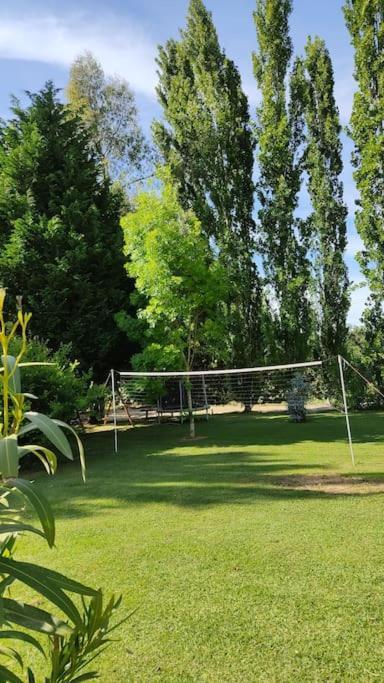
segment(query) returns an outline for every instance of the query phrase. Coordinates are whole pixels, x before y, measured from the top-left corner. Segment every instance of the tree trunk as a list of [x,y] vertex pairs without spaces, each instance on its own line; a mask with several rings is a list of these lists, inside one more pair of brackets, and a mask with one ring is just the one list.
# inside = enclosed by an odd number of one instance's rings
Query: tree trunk
[[186,389],[187,402],[190,425],[190,437],[193,438],[195,437],[195,425],[192,400],[191,388],[189,384],[187,384]]

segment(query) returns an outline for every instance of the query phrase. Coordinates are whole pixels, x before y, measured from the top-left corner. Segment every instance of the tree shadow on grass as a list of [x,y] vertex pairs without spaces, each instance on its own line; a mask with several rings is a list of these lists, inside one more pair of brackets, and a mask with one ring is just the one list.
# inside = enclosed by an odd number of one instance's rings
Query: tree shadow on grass
[[[174,449],[176,447],[180,449],[195,446],[202,451],[207,448],[224,448],[230,446],[235,450],[243,446],[285,446],[308,443],[314,444],[333,443],[347,444],[345,415],[335,411],[310,415],[305,423],[297,424],[293,423],[288,416],[279,414],[265,415],[255,413],[243,414],[216,415],[207,420],[201,420],[197,425],[197,434],[199,439],[194,442],[188,440],[188,424],[168,423],[159,425],[150,423],[119,431],[119,448],[121,454],[133,448],[148,450],[154,445],[154,452],[158,452],[159,447]],[[384,413],[375,411],[367,411],[350,414],[353,440],[359,443],[368,443],[383,442],[384,448]],[[113,434],[109,432],[96,435],[100,438],[104,437],[108,447],[112,444]]]
[[[307,417],[306,422],[298,424],[292,422],[287,415],[276,414],[267,416],[255,414],[247,414],[219,416],[214,416],[209,423],[201,423],[198,427],[198,433],[216,439],[215,445],[225,446],[235,441],[236,446],[247,445],[290,445],[308,442],[315,443],[334,442],[347,443],[345,416],[338,412],[315,413]],[[371,411],[355,413],[350,413],[350,421],[353,439],[357,442],[383,442],[384,447],[384,413]],[[202,449],[212,446],[212,442],[204,440],[200,443]],[[216,440],[219,433],[219,441]]]
[[[300,451],[282,457],[278,447],[285,442],[282,435],[277,433],[275,454],[261,449],[250,452],[239,449],[241,441],[249,442],[248,435],[236,435],[237,449],[233,446],[234,434],[223,433],[218,452],[206,453],[207,446],[215,450],[215,446],[209,438],[204,443],[192,444],[179,443],[175,446],[173,437],[179,434],[171,428],[160,436],[147,431],[146,438],[133,431],[120,434],[120,455],[114,455],[110,448],[111,434],[98,435],[97,446],[89,460],[89,482],[84,486],[72,467],[51,481],[47,493],[53,499],[55,512],[60,517],[80,517],[99,513],[106,510],[140,505],[159,504],[198,509],[206,506],[247,504],[265,500],[305,500],[355,495],[361,496],[376,495],[381,492],[369,485],[358,488],[351,474],[350,486],[344,487],[338,482],[334,491],[328,480],[325,488],[313,481],[315,475],[319,480],[329,477],[329,466],[316,458],[313,463],[300,462]],[[307,481],[311,481],[311,488],[306,486]],[[93,441],[89,438],[89,449]],[[223,453],[220,448],[228,448]]]

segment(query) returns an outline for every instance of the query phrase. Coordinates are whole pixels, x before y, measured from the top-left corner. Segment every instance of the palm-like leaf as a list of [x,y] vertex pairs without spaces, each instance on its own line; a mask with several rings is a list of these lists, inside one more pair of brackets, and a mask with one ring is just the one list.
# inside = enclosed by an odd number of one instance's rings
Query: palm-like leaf
[[50,602],[61,610],[76,626],[80,627],[82,624],[81,616],[75,604],[64,591],[53,582],[50,581],[46,572],[42,571],[40,567],[29,563],[18,562],[10,558],[0,557],[0,573],[8,575],[14,579],[20,581],[34,590],[39,594],[47,598]]
[[10,355],[2,355],[1,359],[3,366],[7,368],[8,374],[9,391],[13,394],[21,394],[21,380],[19,366],[17,362],[15,357]]
[[[3,351],[0,377],[3,393],[3,424],[0,430],[0,509],[0,639],[0,654],[15,665],[23,667],[23,661],[14,643],[22,642],[30,645],[44,655],[44,647],[29,631],[40,633],[48,637],[51,671],[44,683],[79,683],[97,678],[97,672],[83,672],[108,643],[109,623],[112,614],[121,601],[112,598],[104,609],[102,593],[69,578],[60,573],[32,563],[16,561],[13,556],[17,534],[21,532],[33,533],[45,538],[51,548],[55,540],[55,523],[50,504],[34,485],[18,477],[19,460],[29,452],[41,460],[48,473],[55,473],[58,459],[52,450],[38,444],[18,445],[18,437],[39,429],[61,454],[73,461],[71,445],[63,430],[68,428],[77,440],[83,478],[85,479],[85,462],[83,446],[76,432],[65,423],[33,411],[25,411],[25,399],[36,397],[21,390],[20,368],[37,365],[53,365],[48,362],[19,362],[27,349],[26,329],[30,316],[19,309],[16,322],[7,336],[3,313],[5,290],[0,287],[0,327],[3,333],[0,343]],[[64,619],[32,605],[4,596],[5,589],[17,581],[22,582],[64,614]],[[41,529],[24,522],[21,517],[25,500],[31,504],[40,521]],[[20,327],[23,343],[18,358],[8,355],[9,342]],[[0,681],[7,683],[23,683],[20,677],[4,665],[0,665]],[[28,683],[36,683],[36,676],[29,666],[26,672]],[[79,595],[82,599],[75,602],[69,594]],[[23,507],[13,505],[22,498]],[[13,625],[20,626],[23,630],[14,629]],[[24,417],[29,423],[23,425]]]
[[32,411],[26,411],[25,416],[36,429],[40,430],[63,455],[69,459],[73,460],[73,456],[70,444],[66,436],[55,422],[54,420],[40,413]]
[[2,597],[0,600],[0,606],[2,618],[5,623],[13,623],[26,629],[50,635],[68,636],[73,631],[67,623],[48,612],[47,611],[14,599]]
[[69,425],[61,420],[55,419],[54,423],[64,429],[68,429],[74,436],[77,442],[81,467],[83,479],[85,483],[86,470],[85,455],[83,446],[81,440],[75,430]]
[[23,642],[33,646],[36,649],[46,658],[46,654],[40,642],[30,634],[26,632],[14,630],[0,630],[0,640],[15,640]]
[[18,676],[9,670],[7,667],[0,665],[0,680],[4,683],[24,683],[22,679]]
[[55,536],[55,522],[51,507],[46,499],[40,491],[27,480],[19,479],[9,479],[7,483],[10,489],[15,489],[21,493],[30,503],[38,516],[46,538],[50,547],[54,546]]
[[31,444],[27,445],[18,447],[18,451],[19,459],[28,453],[33,453],[42,463],[46,470],[48,474],[54,474],[57,468],[57,458],[55,454],[49,449],[40,445]]
[[17,436],[13,434],[0,439],[0,471],[3,478],[6,479],[10,477],[17,477],[19,464],[19,458],[17,442]]

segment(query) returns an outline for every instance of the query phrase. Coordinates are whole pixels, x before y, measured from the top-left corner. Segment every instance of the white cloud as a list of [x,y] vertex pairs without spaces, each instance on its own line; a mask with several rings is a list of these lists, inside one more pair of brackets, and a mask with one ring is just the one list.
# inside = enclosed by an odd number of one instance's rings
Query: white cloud
[[53,15],[36,17],[13,17],[9,15],[2,16],[0,11],[0,58],[33,61],[55,64],[66,67],[70,65],[75,57],[86,50],[90,50],[101,63],[108,74],[117,74],[127,79],[135,91],[150,97],[155,95],[156,76],[155,59],[156,47],[140,25],[127,19],[122,20],[110,15],[93,17],[82,14],[58,17]]

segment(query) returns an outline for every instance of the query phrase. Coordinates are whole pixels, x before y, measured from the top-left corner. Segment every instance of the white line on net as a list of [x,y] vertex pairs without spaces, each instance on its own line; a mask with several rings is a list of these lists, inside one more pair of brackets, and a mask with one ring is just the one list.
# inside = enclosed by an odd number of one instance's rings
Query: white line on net
[[258,373],[279,370],[320,366],[324,363],[321,361],[311,361],[313,362],[286,364],[287,365],[264,366],[249,368],[236,369],[218,370],[207,370],[175,372],[135,372],[115,371],[122,377],[129,377],[133,378],[138,377],[156,377],[160,378],[173,377],[184,377],[222,375],[220,376],[228,375],[250,373]]

